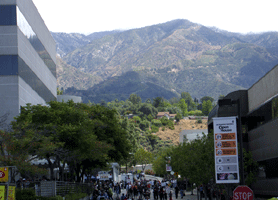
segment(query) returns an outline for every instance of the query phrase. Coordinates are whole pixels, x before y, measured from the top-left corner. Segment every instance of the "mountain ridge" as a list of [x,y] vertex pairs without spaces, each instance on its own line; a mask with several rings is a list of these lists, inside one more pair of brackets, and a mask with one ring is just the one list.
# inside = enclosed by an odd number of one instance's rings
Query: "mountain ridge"
[[[102,36],[76,48],[72,51],[67,53],[62,59],[77,70],[95,77],[95,81],[86,87],[85,89],[93,88],[99,84],[105,84],[112,77],[118,77],[123,80],[126,72],[133,71],[141,73],[140,80],[143,79],[148,82],[164,88],[166,93],[166,91],[177,91],[174,93],[180,93],[187,90],[193,96],[199,98],[203,96],[212,96],[217,99],[220,94],[226,94],[235,89],[241,89],[248,88],[262,76],[278,63],[278,33],[274,32],[255,35],[245,35],[217,30],[193,23],[187,20],[174,20],[169,22],[141,28],[118,32],[105,32]],[[135,86],[133,91],[138,93]],[[103,89],[103,93],[107,92]],[[110,95],[117,96],[116,94]]]

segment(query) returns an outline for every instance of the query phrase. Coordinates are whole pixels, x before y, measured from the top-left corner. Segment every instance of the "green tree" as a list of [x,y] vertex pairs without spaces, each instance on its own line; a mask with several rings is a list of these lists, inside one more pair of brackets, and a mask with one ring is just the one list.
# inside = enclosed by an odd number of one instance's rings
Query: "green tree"
[[139,125],[140,129],[144,131],[148,130],[150,126],[150,122],[148,120],[144,120],[142,121],[141,121]]
[[195,105],[196,106],[191,96],[188,92],[182,92],[181,95],[181,99],[184,99],[186,104],[187,104],[188,108],[189,111],[195,109]]
[[[81,103],[76,103],[69,101],[66,103],[53,101],[48,103],[48,106],[34,105],[32,106],[29,104],[21,109],[21,113],[12,123],[14,131],[13,136],[18,143],[37,143],[43,141],[39,146],[35,146],[27,152],[31,155],[35,155],[39,158],[45,158],[50,166],[52,179],[53,177],[53,169],[55,165],[59,165],[60,161],[67,162],[75,170],[76,174],[81,175],[77,177],[78,181],[88,168],[93,166],[92,163],[101,163],[105,165],[110,161],[116,161],[128,156],[131,147],[130,143],[127,139],[127,132],[121,127],[115,110],[111,110],[105,107],[97,105],[91,106]],[[51,158],[55,158],[55,162],[51,162]],[[89,163],[89,165],[84,164]]]
[[179,113],[177,113],[175,117],[175,119],[178,123],[182,118],[182,115]]
[[164,102],[163,104],[164,100],[162,97],[157,97],[153,99],[153,105],[155,108],[162,107],[164,106]]
[[180,107],[182,111],[182,115],[185,116],[186,116],[188,111],[187,110],[187,104],[185,103],[185,99],[180,99],[179,103],[179,107]]
[[167,175],[166,168],[166,164],[169,164],[169,157],[171,157],[172,153],[172,147],[167,148],[161,149],[160,150],[154,158],[152,166],[157,175],[164,176],[166,173]]
[[63,90],[60,90],[58,86],[57,88],[57,95],[63,95]]
[[207,116],[209,114],[213,107],[212,108],[212,103],[209,99],[208,101],[204,101],[202,104],[202,110],[203,114]]
[[142,101],[139,95],[135,94],[131,94],[128,100],[131,102],[132,102],[132,104],[136,105],[141,104]]
[[204,184],[204,187],[209,183],[212,178],[213,180],[215,176],[214,157],[214,145],[213,134],[211,133],[207,135],[203,134],[203,136],[196,139],[189,143],[184,143],[178,146],[174,147],[171,156],[171,165],[174,171],[179,173],[183,177],[185,177],[191,180],[191,182],[196,183],[196,185]]
[[210,100],[212,103],[214,100],[215,99],[209,96],[204,96],[204,98],[203,96],[200,100],[202,104],[205,100],[206,101]]
[[138,108],[138,111],[143,113],[145,116],[152,115],[154,117],[157,115],[158,111],[155,107],[150,104],[145,103],[141,105],[142,106]]
[[147,164],[151,164],[152,160],[153,160],[153,156],[151,152],[149,152],[142,148],[141,148],[137,150],[134,156],[137,163],[140,163],[142,166],[142,171],[144,171]]

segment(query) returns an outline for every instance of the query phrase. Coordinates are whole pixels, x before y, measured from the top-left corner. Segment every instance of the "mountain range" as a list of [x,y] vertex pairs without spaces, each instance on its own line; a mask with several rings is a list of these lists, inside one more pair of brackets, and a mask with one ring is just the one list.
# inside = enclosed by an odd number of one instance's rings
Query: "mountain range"
[[112,31],[95,33],[86,36],[82,34],[51,33],[57,44],[58,62],[57,78],[59,87],[64,89],[66,94],[81,95],[84,102],[90,101],[96,103],[102,100],[111,101],[116,99],[125,100],[133,93],[138,94],[143,100],[150,99],[160,96],[168,99],[179,96],[181,92],[189,92],[192,97],[200,98],[204,96],[210,96],[217,99],[219,95],[224,95],[235,90],[248,88],[278,63],[278,32],[272,32],[245,35],[203,26],[186,20],[174,20],[169,22],[141,28],[123,31]]

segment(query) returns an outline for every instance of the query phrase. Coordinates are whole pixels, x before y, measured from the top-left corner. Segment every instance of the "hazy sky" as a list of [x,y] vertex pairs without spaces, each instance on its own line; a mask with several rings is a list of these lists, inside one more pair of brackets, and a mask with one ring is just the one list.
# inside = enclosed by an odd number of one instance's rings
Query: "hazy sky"
[[55,32],[65,32],[69,33],[74,32],[89,34],[90,33],[109,30],[124,30],[134,28],[138,28],[155,24],[162,23],[176,19],[186,19],[192,22],[206,26],[215,27],[232,32],[248,33],[255,32],[278,31],[277,14],[277,10],[278,0],[33,0],[46,24],[49,30]]

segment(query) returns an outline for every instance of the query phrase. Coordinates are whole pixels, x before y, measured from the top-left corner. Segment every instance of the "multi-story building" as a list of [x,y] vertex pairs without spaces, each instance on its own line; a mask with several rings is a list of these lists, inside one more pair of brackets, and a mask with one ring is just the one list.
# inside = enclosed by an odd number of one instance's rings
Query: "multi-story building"
[[[261,169],[258,175],[258,181],[252,184],[252,188],[255,194],[260,195],[265,195],[278,196],[278,169],[277,171],[278,163],[278,65],[277,65],[251,87],[247,90],[242,90],[233,92],[225,96],[224,99],[230,99],[235,100],[239,99],[240,105],[240,113],[242,124],[241,130],[243,137],[243,147],[251,152],[253,156],[253,159],[259,163]],[[236,104],[232,105],[218,105],[210,112],[208,122],[208,131],[210,132],[213,128],[213,117],[219,117],[238,116],[238,109]]]
[[24,106],[28,103],[45,105],[45,103],[51,100],[56,100],[57,94],[56,65],[56,44],[39,13],[32,0],[1,0],[0,3],[0,129],[5,129],[14,117],[20,113],[20,107]]

